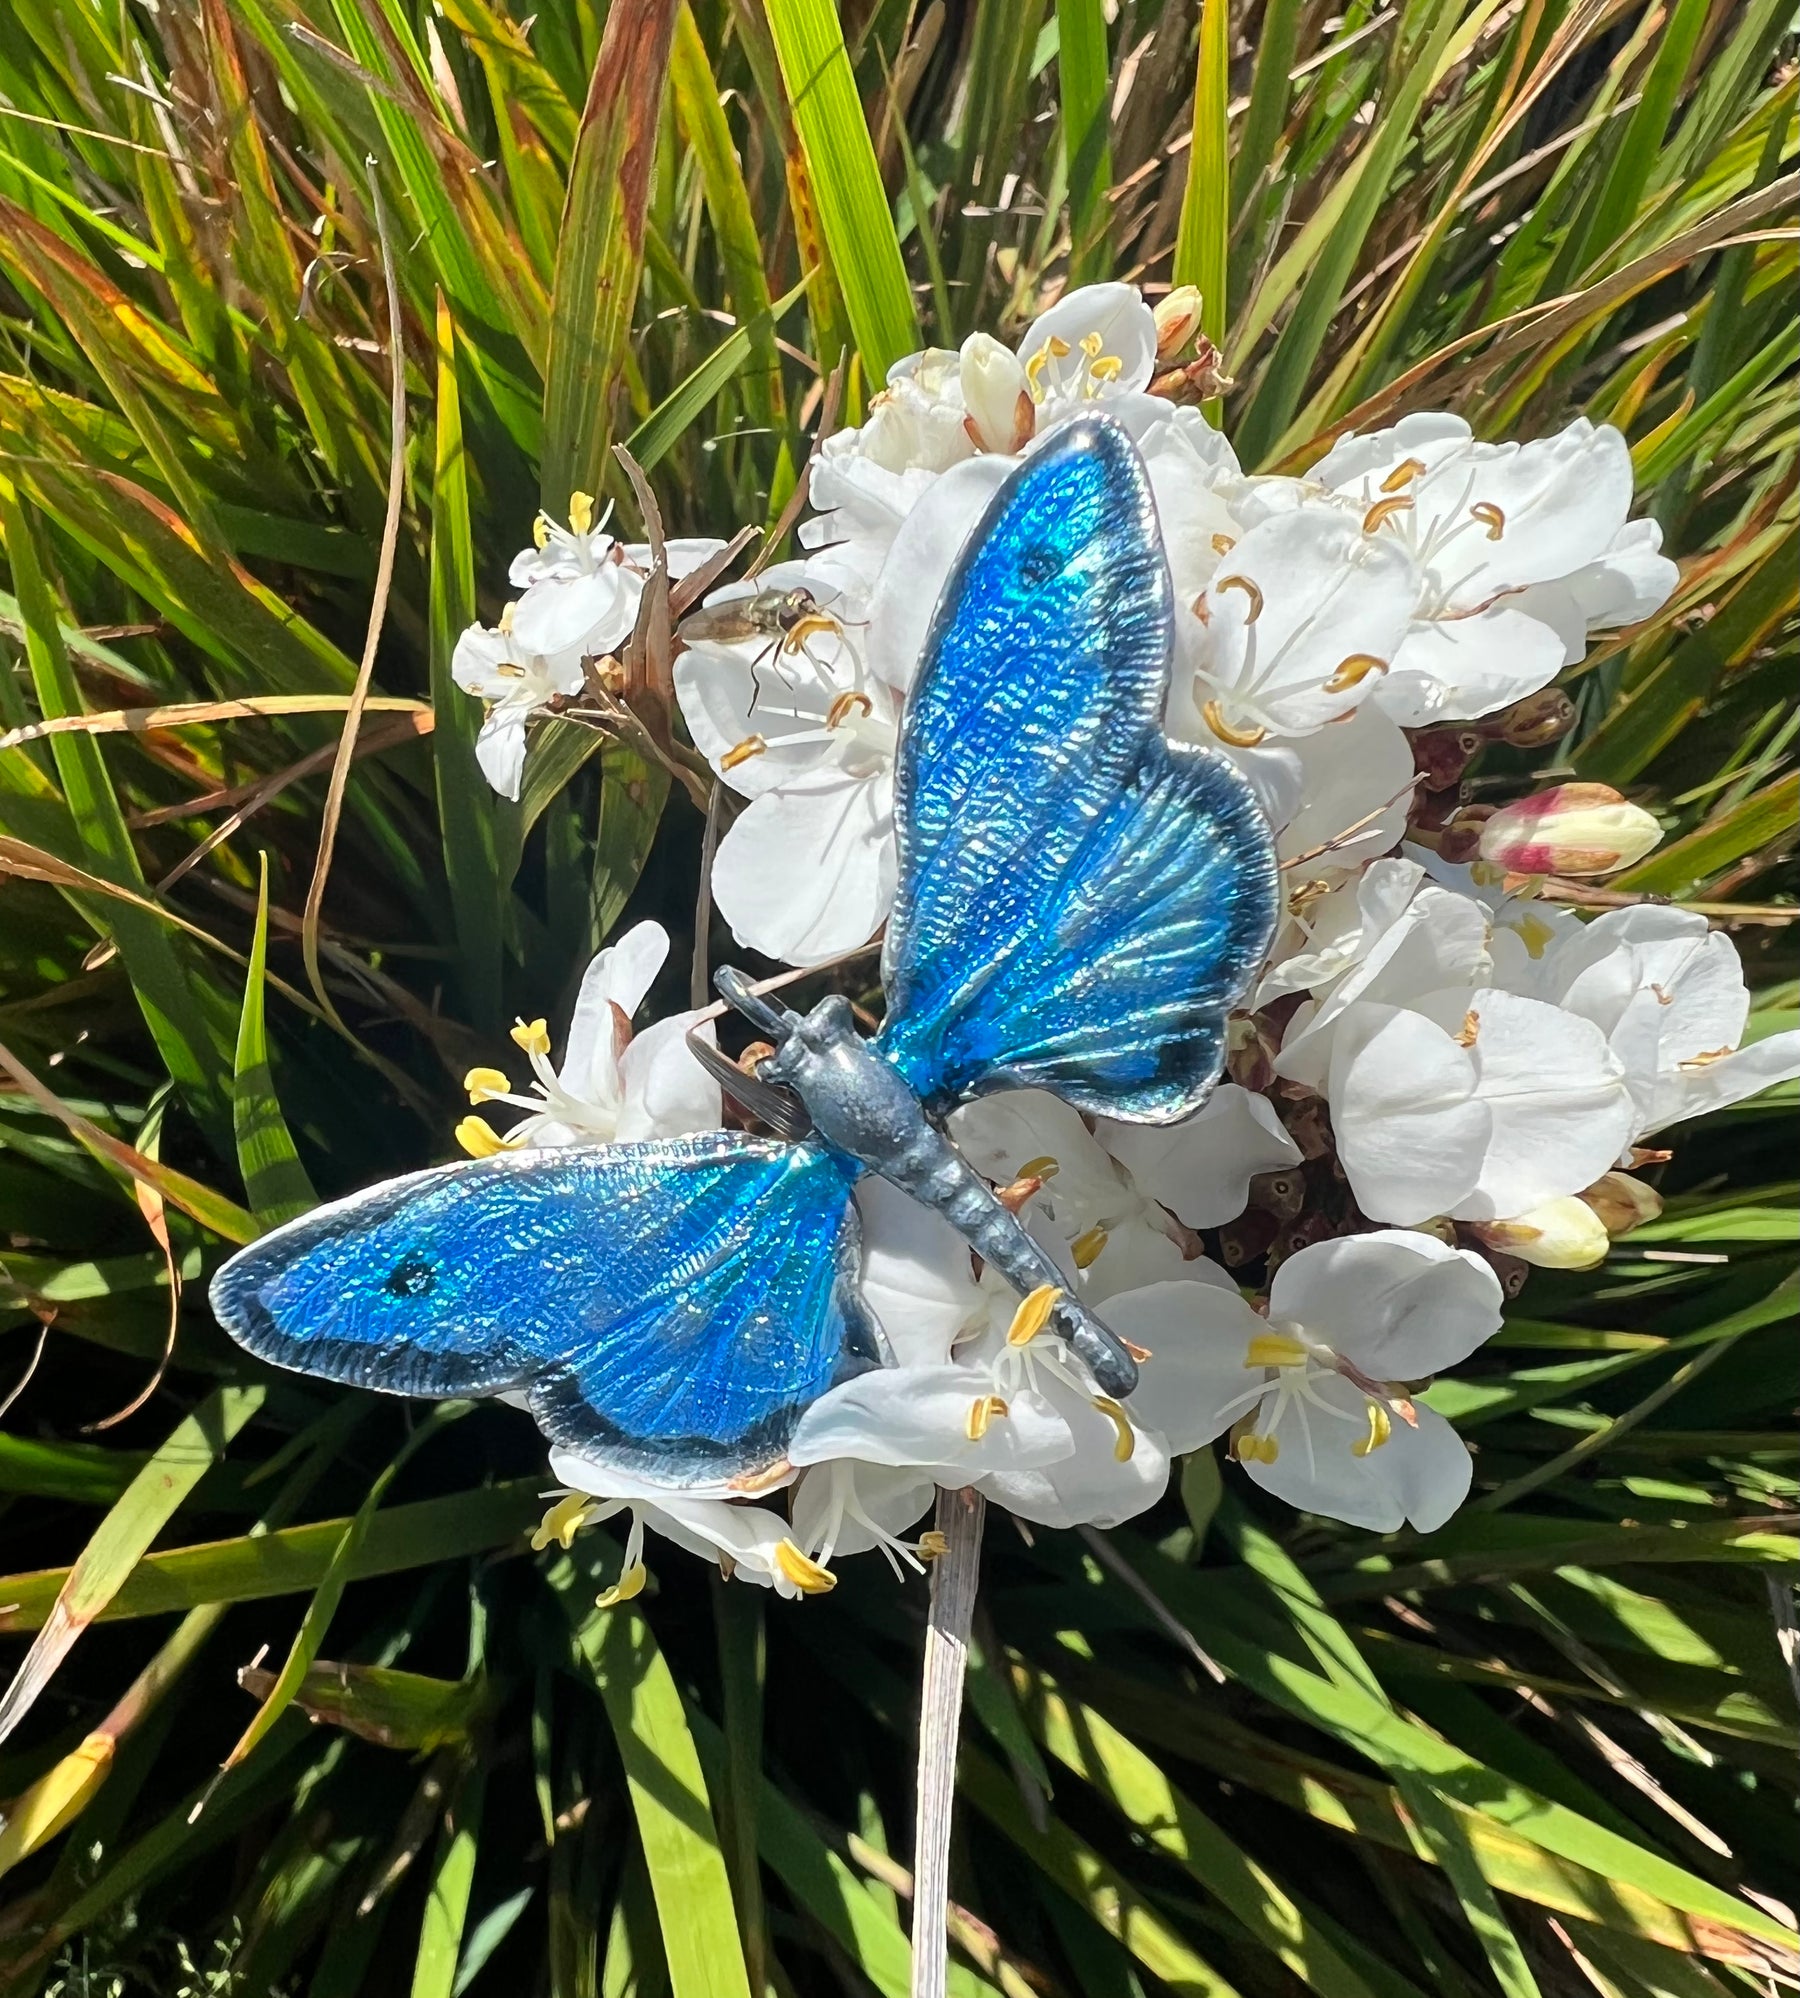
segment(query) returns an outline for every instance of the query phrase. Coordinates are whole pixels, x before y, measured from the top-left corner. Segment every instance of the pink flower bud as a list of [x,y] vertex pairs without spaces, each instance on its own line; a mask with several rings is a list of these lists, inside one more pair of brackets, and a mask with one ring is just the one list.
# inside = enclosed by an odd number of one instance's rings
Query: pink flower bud
[[1009,455],[1019,452],[1032,437],[1036,423],[1036,409],[1024,369],[1013,351],[984,333],[975,333],[964,343],[959,356],[960,389],[967,413],[963,422],[966,432],[979,450]]
[[1167,360],[1181,352],[1192,336],[1199,322],[1202,306],[1202,295],[1194,285],[1183,285],[1172,288],[1154,308],[1157,342],[1156,351],[1158,360]]
[[1663,834],[1656,819],[1607,785],[1574,782],[1555,787],[1501,808],[1482,826],[1479,847],[1481,858],[1509,873],[1527,875],[1600,876],[1634,864],[1658,844]]

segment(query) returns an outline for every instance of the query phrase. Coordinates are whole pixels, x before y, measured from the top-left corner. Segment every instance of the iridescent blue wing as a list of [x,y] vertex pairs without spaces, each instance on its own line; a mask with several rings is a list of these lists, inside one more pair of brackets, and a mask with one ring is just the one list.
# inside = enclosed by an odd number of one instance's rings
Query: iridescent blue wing
[[851,1193],[857,1168],[838,1153],[717,1132],[669,1141],[506,1154],[409,1175],[312,1212],[260,1238],[221,1268],[210,1292],[216,1316],[237,1341],[269,1362],[331,1379],[408,1395],[519,1395],[552,1441],[626,1474],[680,1488],[752,1477],[780,1460],[802,1411],[830,1386],[877,1362],[877,1340],[856,1288],[861,1245]]
[[1053,435],[1001,487],[944,590],[906,713],[895,778],[900,878],[883,960],[889,1010],[879,1045],[929,1103],[1001,1087],[1044,1086],[1089,1112],[1160,1122],[1184,1115],[1202,1100],[1222,1064],[1225,1019],[1265,954],[1274,925],[1278,879],[1270,829],[1245,779],[1222,754],[1167,743],[1160,730],[1173,642],[1171,592],[1146,475],[1133,445],[1114,423],[1082,417]]

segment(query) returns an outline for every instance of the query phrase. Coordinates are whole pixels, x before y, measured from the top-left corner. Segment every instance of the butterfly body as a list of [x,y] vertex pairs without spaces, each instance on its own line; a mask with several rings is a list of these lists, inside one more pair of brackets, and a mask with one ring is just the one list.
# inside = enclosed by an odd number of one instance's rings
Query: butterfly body
[[[946,585],[905,712],[894,779],[898,886],[883,948],[887,1019],[864,1041],[841,997],[796,1016],[724,972],[720,990],[777,1045],[756,1078],[796,1106],[796,1144],[725,1131],[670,1141],[514,1153],[412,1175],[300,1217],[234,1256],[213,1282],[214,1311],[237,1340],[277,1364],[396,1392],[521,1398],[550,1439],[592,1463],[595,1490],[754,1488],[775,1473],[804,1410],[836,1383],[884,1360],[883,1336],[860,1298],[856,1182],[875,1171],[942,1215],[1022,1293],[1062,1281],[1055,1263],[957,1152],[938,1121],[955,1103],[996,1088],[1045,1088],[1090,1114],[1167,1123],[1198,1109],[1223,1063],[1225,1022],[1266,951],[1278,903],[1273,839],[1246,781],[1220,753],[1167,742],[1160,725],[1174,642],[1169,580],[1144,467],[1122,430],[1084,417],[1055,432],[1008,476]],[[1130,1391],[1134,1361],[1089,1308],[1065,1295],[1057,1324],[1106,1392]]]

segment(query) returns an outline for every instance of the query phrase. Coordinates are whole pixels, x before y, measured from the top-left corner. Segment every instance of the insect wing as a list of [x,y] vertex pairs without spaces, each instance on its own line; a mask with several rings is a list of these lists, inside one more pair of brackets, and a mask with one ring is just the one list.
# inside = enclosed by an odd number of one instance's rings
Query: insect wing
[[802,1411],[830,1386],[876,1362],[878,1345],[855,1287],[861,1244],[850,1194],[855,1168],[835,1153],[720,1132],[668,1141],[505,1154],[410,1175],[313,1212],[261,1238],[222,1267],[211,1288],[214,1310],[229,1333],[252,1352],[281,1366],[382,1391],[433,1396],[520,1395],[552,1441],[632,1478],[688,1489],[753,1475],[779,1461]]
[[1169,1121],[1197,1108],[1221,1066],[1225,1020],[1266,951],[1274,924],[1278,877],[1270,829],[1245,779],[1216,751],[1167,745],[1160,728],[1173,642],[1171,591],[1144,467],[1124,432],[1105,419],[1079,418],[1048,440],[1002,486],[945,588],[906,714],[895,776],[899,882],[883,963],[890,1010],[880,1045],[923,1098],[934,1103],[1009,1085],[1047,1087],[1087,1111],[1150,1121]]

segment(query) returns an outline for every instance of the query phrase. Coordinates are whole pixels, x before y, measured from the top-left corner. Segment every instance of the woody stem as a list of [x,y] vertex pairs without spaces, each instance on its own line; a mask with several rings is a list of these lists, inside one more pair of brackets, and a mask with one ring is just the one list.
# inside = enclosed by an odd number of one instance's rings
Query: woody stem
[[977,1491],[939,1490],[935,1524],[946,1546],[932,1565],[927,1632],[923,1659],[915,1837],[911,1998],[944,1998],[947,1981],[948,1876],[958,1742],[967,1652],[977,1585],[985,1501]]

